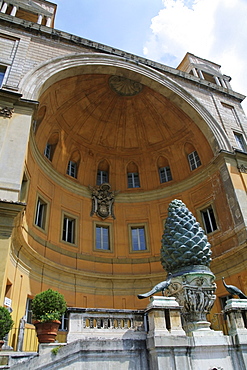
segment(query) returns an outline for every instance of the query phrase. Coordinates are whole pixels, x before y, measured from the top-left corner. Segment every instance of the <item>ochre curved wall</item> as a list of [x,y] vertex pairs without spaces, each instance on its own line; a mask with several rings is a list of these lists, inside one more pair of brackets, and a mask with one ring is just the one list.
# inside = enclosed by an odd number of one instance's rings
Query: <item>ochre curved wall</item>
[[[23,245],[20,254],[23,265],[29,266],[29,292],[31,296],[51,286],[63,292],[69,306],[129,308],[144,308],[147,303],[137,299],[136,295],[151,288],[155,284],[166,277],[160,262],[160,242],[169,203],[175,198],[182,199],[193,213],[200,218],[199,209],[213,201],[216,212],[227,203],[219,171],[213,162],[213,153],[207,140],[198,127],[188,116],[166,98],[148,87],[143,85],[141,92],[133,96],[124,96],[113,91],[109,85],[109,75],[79,75],[62,80],[49,87],[40,98],[40,113],[38,112],[37,128],[35,134],[31,135],[26,164],[26,171],[29,181],[26,210],[16,236],[16,245]],[[109,167],[109,182],[113,190],[120,192],[116,195],[114,211],[117,219],[110,217],[102,221],[97,215],[90,216],[92,201],[88,186],[96,185],[96,176],[98,165],[102,160],[107,160]],[[148,248],[144,251],[133,252],[130,245],[129,224],[139,224],[146,225]],[[94,228],[96,223],[110,225],[112,249],[108,251],[94,250]],[[224,240],[223,234],[232,222],[230,214],[227,210],[221,220],[220,229],[212,237],[214,257],[228,249],[228,239]],[[77,219],[76,241],[74,245],[61,241],[62,211]],[[36,205],[38,196],[47,201],[48,207],[46,228],[42,230],[34,224]],[[138,167],[141,186],[133,189],[127,188],[126,168],[132,160]],[[157,162],[161,156],[165,157],[169,162],[173,177],[172,181],[160,184]],[[66,174],[67,164],[74,150],[78,152],[80,159],[78,175],[76,179]],[[202,165],[194,171],[190,170],[187,155],[187,148],[194,148],[199,154]],[[52,161],[48,160],[44,155],[45,146],[54,133],[58,140]]]

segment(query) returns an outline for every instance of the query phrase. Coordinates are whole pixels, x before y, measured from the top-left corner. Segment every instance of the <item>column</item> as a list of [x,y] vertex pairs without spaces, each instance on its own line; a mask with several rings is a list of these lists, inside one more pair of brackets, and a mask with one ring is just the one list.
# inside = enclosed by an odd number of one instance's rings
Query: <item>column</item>
[[1,13],[6,13],[8,5],[6,2],[4,2],[1,10]]
[[222,86],[218,77],[216,76],[214,76],[215,81],[218,86]]
[[15,16],[17,11],[17,6],[14,5],[13,7],[10,15],[13,16]]
[[43,24],[42,23],[43,16],[40,14],[39,14],[37,23],[39,24]]
[[24,209],[23,205],[11,202],[5,201],[0,201],[0,248],[1,252],[0,265],[0,305],[2,306],[4,302],[6,285],[7,275],[7,269],[9,257],[10,248],[11,244],[11,237],[13,229],[15,225],[15,218],[18,214],[20,212]]
[[197,72],[196,68],[193,67],[192,70],[193,74],[195,77],[199,77]]
[[220,78],[221,84],[224,88],[227,88],[226,84],[224,80],[225,79]]
[[51,17],[48,17],[46,20],[46,26],[49,27],[51,26]]
[[[32,111],[30,110],[23,113],[15,106],[15,110],[22,113],[16,114],[14,113],[12,117],[8,118],[0,117],[0,144],[1,149],[0,154],[0,199],[6,199],[9,201],[15,202],[19,200],[19,193],[21,189],[21,185],[25,160],[26,153],[29,136],[29,132],[32,118],[31,115]],[[2,139],[5,138],[5,141]]]
[[201,70],[198,70],[199,77],[204,80],[204,78],[203,74]]

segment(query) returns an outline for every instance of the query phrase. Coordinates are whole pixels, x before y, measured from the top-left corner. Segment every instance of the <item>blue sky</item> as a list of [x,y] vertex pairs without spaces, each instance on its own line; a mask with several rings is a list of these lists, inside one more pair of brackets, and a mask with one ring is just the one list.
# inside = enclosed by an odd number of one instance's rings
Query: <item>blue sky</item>
[[143,47],[152,32],[150,28],[152,18],[157,15],[162,6],[162,0],[69,0],[57,0],[58,7],[55,27],[80,36],[84,38],[99,42],[104,44],[139,55],[143,55]]
[[[98,42],[154,60],[173,67],[177,67],[187,51],[221,65],[223,73],[232,77],[232,86],[234,90],[243,94],[247,94],[247,75],[246,71],[247,53],[247,0],[68,0],[55,0],[58,5],[55,28]],[[247,114],[247,102],[243,104]]]

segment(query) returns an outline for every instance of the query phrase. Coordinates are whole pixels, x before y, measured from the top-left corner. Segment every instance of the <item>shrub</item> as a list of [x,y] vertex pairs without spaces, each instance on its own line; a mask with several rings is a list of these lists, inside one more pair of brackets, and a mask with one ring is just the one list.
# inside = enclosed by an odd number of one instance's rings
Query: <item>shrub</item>
[[0,340],[3,340],[4,336],[10,331],[14,323],[8,310],[4,307],[0,306]]
[[33,315],[35,319],[42,322],[46,322],[56,320],[60,320],[62,315],[66,312],[66,302],[63,295],[58,292],[51,289],[42,292],[36,295],[32,302],[32,309]]
[[60,350],[61,346],[60,346],[53,348],[51,351],[51,352],[53,355],[57,355],[59,350]]

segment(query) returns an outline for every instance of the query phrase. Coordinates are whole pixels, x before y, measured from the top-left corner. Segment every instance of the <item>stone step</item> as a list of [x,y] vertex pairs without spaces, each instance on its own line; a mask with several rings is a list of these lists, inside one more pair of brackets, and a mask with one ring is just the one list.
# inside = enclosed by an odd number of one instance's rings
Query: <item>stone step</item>
[[38,355],[36,352],[24,352],[6,351],[1,351],[0,354],[0,369],[8,369],[17,364],[21,364],[25,362]]

